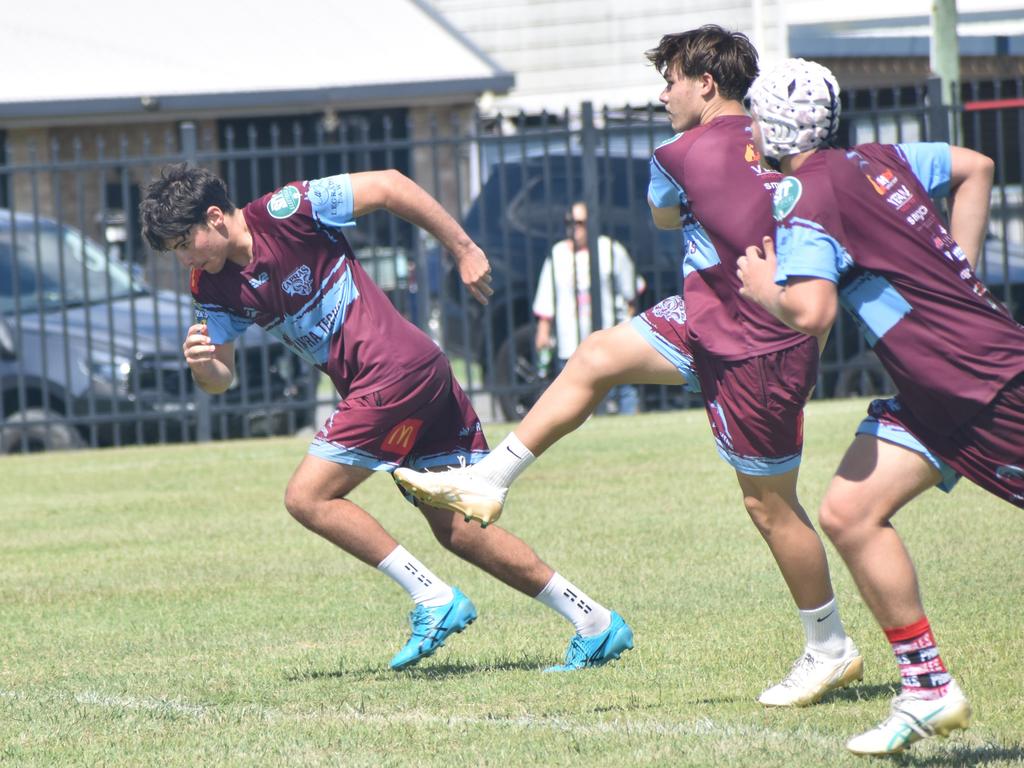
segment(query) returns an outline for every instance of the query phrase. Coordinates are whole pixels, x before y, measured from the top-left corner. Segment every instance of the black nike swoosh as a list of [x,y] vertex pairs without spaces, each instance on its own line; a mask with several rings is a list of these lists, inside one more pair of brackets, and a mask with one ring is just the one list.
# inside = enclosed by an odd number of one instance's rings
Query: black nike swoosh
[[820,623],[829,618],[834,612],[834,610],[830,612],[830,613],[823,617],[816,619],[817,623]]

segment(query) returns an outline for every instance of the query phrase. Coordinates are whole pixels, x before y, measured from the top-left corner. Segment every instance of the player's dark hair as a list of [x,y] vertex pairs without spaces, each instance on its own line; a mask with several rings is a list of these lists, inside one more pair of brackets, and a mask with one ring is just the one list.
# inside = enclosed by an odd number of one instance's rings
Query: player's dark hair
[[193,226],[206,222],[208,208],[215,205],[227,213],[233,212],[236,207],[229,197],[224,181],[207,169],[189,166],[185,163],[164,165],[160,177],[147,186],[144,197],[139,207],[142,234],[153,249],[159,251],[167,250],[170,243],[186,235]]
[[657,47],[646,52],[647,58],[663,76],[678,66],[680,72],[687,78],[697,78],[706,73],[711,74],[722,97],[739,101],[743,99],[758,73],[758,54],[750,40],[742,33],[728,31],[717,25],[705,25],[699,28],[680,33],[666,35],[662,37]]

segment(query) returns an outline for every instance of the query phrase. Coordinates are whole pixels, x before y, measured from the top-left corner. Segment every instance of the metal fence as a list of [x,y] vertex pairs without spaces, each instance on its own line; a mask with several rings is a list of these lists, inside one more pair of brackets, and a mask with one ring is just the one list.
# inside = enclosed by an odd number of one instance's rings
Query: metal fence
[[[475,304],[462,289],[448,256],[421,232],[393,216],[378,212],[360,219],[352,238],[357,254],[402,313],[438,340],[484,419],[518,418],[546,384],[536,366],[531,306],[540,268],[553,243],[564,236],[564,213],[574,200],[588,201],[590,242],[605,233],[626,244],[644,283],[638,310],[680,290],[679,235],[654,229],[646,203],[648,160],[655,146],[671,133],[659,106],[595,112],[586,104],[576,113],[509,116],[393,110],[370,113],[178,125],[156,138],[144,132],[114,137],[52,134],[47,146],[28,143],[18,159],[0,164],[0,189],[9,208],[0,210],[0,384],[3,400],[0,452],[293,433],[318,427],[323,410],[334,407],[336,395],[319,374],[260,331],[253,329],[238,341],[238,379],[228,392],[211,398],[195,388],[181,355],[181,341],[193,317],[186,276],[171,256],[149,252],[139,237],[136,211],[140,190],[168,162],[185,161],[209,167],[223,176],[239,205],[292,180],[387,167],[399,168],[439,198],[461,221],[491,260],[496,294],[486,309]],[[845,100],[842,142],[950,140],[985,151],[998,162],[989,247],[979,271],[998,295],[1019,314],[1024,274],[1021,185],[1024,126],[1019,82],[1007,93],[978,93],[964,86],[964,105],[951,110],[939,104],[937,86],[853,92]],[[839,318],[823,358],[816,397],[885,392],[890,383],[850,321]],[[642,390],[643,408],[695,406],[697,401],[677,388],[652,387]]]

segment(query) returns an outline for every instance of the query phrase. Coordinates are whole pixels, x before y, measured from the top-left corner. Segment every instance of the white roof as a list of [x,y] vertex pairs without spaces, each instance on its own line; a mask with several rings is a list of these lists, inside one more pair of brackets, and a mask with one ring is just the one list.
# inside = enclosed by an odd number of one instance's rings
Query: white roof
[[511,87],[511,77],[420,0],[374,0],[360,3],[331,0],[233,3],[228,0],[176,0],[164,3],[112,0],[88,3],[77,0],[34,0],[5,4],[0,36],[6,71],[0,82],[0,116],[35,111],[58,112],[61,101],[81,108],[84,102],[147,98],[156,100],[192,98],[245,93],[252,100],[280,94],[362,97],[376,102],[441,97],[461,90],[473,97],[484,91]]
[[[490,104],[504,111],[577,110],[581,101],[592,100],[596,108],[655,103],[665,82],[644,58],[644,51],[655,46],[663,35],[714,23],[746,33],[759,50],[762,68],[790,55],[791,38],[799,44],[792,55],[875,55],[889,51],[889,55],[911,55],[887,36],[921,42],[924,54],[914,48],[914,55],[928,56],[929,18],[934,0],[857,0],[853,2],[827,2],[820,0],[538,0],[431,0],[441,13],[517,77],[514,89]],[[957,0],[962,54],[985,56],[995,37],[1024,34],[1024,0]],[[1018,55],[1016,39],[1010,41],[1009,54]]]

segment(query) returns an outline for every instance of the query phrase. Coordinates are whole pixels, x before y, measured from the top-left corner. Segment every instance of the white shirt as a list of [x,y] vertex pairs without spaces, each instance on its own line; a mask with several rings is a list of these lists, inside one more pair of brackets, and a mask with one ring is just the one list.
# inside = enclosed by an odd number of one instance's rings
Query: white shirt
[[[567,360],[580,343],[592,330],[590,257],[587,249],[577,251],[574,259],[572,239],[566,239],[555,244],[540,273],[533,305],[533,313],[540,318],[553,319],[557,341],[556,353],[559,359]],[[598,238],[601,284],[602,328],[608,328],[628,317],[627,306],[636,299],[635,267],[625,247],[620,243],[602,235]]]

